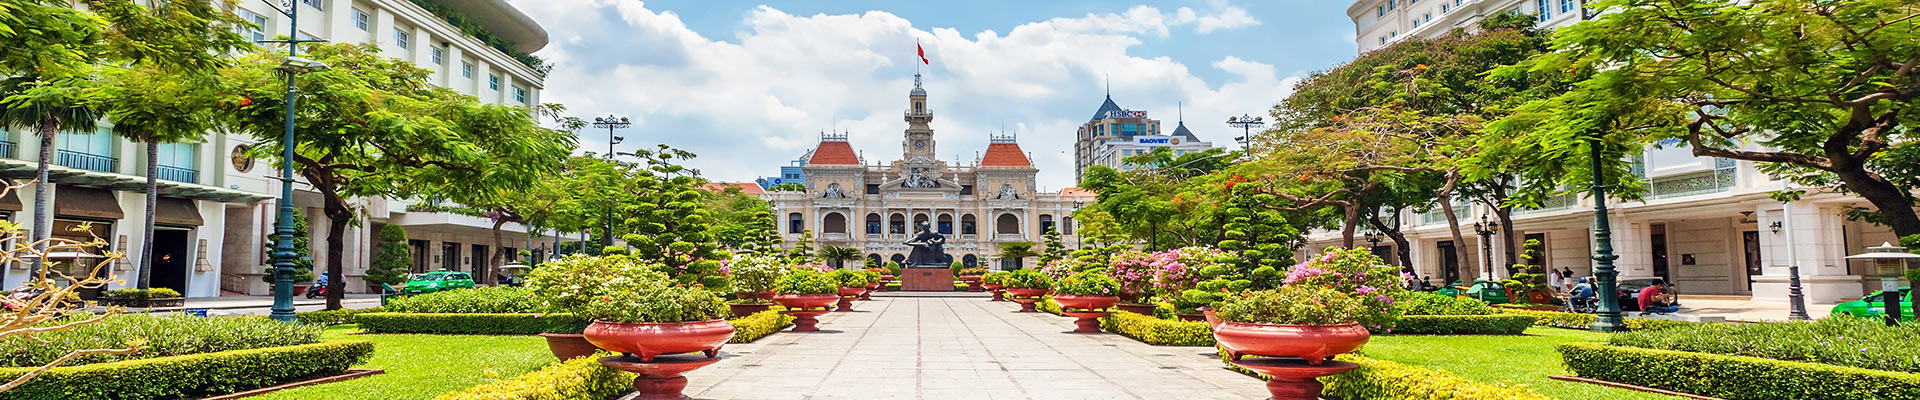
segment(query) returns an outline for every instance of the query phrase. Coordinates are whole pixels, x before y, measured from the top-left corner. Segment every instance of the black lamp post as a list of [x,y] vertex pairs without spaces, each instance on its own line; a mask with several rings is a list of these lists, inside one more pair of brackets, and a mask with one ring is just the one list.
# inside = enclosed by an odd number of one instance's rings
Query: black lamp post
[[1491,237],[1495,235],[1499,226],[1497,222],[1489,220],[1487,215],[1483,214],[1479,222],[1475,223],[1474,228],[1480,239],[1482,246],[1484,275],[1487,279],[1491,280],[1495,278],[1492,266]]
[[1903,317],[1903,310],[1899,303],[1901,297],[1899,293],[1899,280],[1906,269],[1906,261],[1920,258],[1920,254],[1909,253],[1907,248],[1884,243],[1880,246],[1866,248],[1870,252],[1846,257],[1850,260],[1870,260],[1875,262],[1877,275],[1882,279],[1882,291],[1883,311],[1886,326],[1897,326]]
[[1264,127],[1263,117],[1255,117],[1244,114],[1240,117],[1230,117],[1227,124],[1233,127],[1243,128],[1243,136],[1236,138],[1242,145],[1248,159],[1252,158],[1251,154],[1250,143],[1251,138],[1250,133],[1250,129]]
[[[630,127],[630,122],[627,118],[610,115],[606,117],[595,117],[592,127],[599,129],[608,129],[609,149],[605,157],[609,162],[613,162],[616,152],[614,146],[622,142],[624,138],[613,133],[617,129],[622,129]],[[605,229],[602,233],[602,249],[611,246],[614,220],[613,216],[618,198],[610,193],[605,220]],[[599,254],[598,250],[593,254]]]
[[1596,293],[1599,303],[1595,321],[1590,326],[1590,330],[1597,332],[1613,332],[1620,329],[1623,324],[1617,293],[1617,273],[1614,263],[1619,257],[1614,254],[1611,242],[1611,231],[1608,213],[1602,156],[1602,141],[1597,132],[1589,139],[1591,172],[1592,173],[1591,194],[1596,204],[1594,232],[1595,254],[1592,258],[1596,261],[1594,272],[1598,287]]
[[[288,47],[288,56],[284,58],[279,70],[286,75],[285,118],[282,147],[281,180],[283,184],[275,226],[275,249],[270,255],[273,267],[274,300],[269,317],[275,320],[290,323],[297,322],[293,301],[292,286],[297,254],[292,242],[294,211],[292,188],[294,183],[292,159],[295,153],[295,119],[297,96],[296,77],[300,74],[325,70],[329,67],[321,62],[298,57],[298,46],[303,43],[324,42],[316,39],[301,39],[298,30],[298,5],[290,2],[277,4],[269,1],[268,4],[290,19],[289,24],[292,34],[288,40],[261,41],[264,43],[286,43]],[[340,284],[337,276],[335,286]]]

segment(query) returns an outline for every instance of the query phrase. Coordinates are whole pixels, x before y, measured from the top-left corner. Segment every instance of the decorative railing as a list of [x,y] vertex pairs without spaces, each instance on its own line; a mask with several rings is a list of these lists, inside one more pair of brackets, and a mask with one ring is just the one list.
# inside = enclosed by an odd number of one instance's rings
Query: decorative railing
[[850,236],[846,233],[823,233],[821,237],[825,240],[847,240]]
[[1737,180],[1737,164],[1733,159],[1715,158],[1715,170],[1652,179],[1650,183],[1649,198],[1658,199],[1724,192],[1734,187]]
[[0,141],[0,157],[11,158],[17,158],[17,150],[18,146],[16,143],[9,141]]
[[[1444,224],[1448,221],[1444,211],[1439,209],[1432,210],[1421,214],[1422,225]],[[1467,205],[1453,206],[1455,217],[1463,220],[1467,219],[1471,209]]]
[[56,164],[67,167],[102,172],[114,172],[117,162],[117,158],[86,153],[64,150],[57,150],[56,155]]
[[1518,208],[1513,210],[1513,214],[1523,215],[1570,209],[1578,203],[1579,192],[1569,192],[1552,196],[1542,201],[1541,206],[1537,208]]
[[154,172],[157,179],[164,180],[187,183],[198,183],[198,171],[193,169],[159,165]]

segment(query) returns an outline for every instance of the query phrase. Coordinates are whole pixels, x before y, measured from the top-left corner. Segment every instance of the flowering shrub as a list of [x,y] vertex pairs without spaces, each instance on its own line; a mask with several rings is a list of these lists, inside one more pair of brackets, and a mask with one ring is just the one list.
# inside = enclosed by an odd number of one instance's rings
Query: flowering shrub
[[739,255],[729,261],[723,270],[730,276],[732,291],[742,293],[760,293],[772,291],[781,279],[790,271],[779,258],[771,255]]
[[826,274],[840,287],[864,287],[870,283],[869,278],[864,272],[858,272],[847,270],[836,270]]
[[1119,282],[1105,274],[1084,272],[1059,280],[1054,286],[1055,294],[1098,296],[1116,296],[1119,292]]
[[1049,277],[1057,280],[1062,279],[1075,273],[1078,266],[1075,261],[1066,259],[1058,259],[1046,263],[1035,268],[1036,271]]
[[836,294],[839,286],[838,282],[824,273],[809,269],[795,269],[782,278],[776,288],[779,293],[786,294]]
[[1401,276],[1398,268],[1390,266],[1366,249],[1349,249],[1329,248],[1323,255],[1297,265],[1289,271],[1284,282],[1288,286],[1306,286],[1330,289],[1348,294],[1366,305],[1370,312],[1359,315],[1356,320],[1369,328],[1378,330],[1389,329],[1402,310],[1392,304],[1406,294],[1405,278]]
[[1108,275],[1115,279],[1118,284],[1119,296],[1128,301],[1138,301],[1147,299],[1156,285],[1157,271],[1155,262],[1160,258],[1147,253],[1131,250],[1127,250],[1110,256]]
[[992,272],[982,275],[982,283],[992,285],[1006,285],[1006,280],[1010,272],[1006,272]]
[[984,275],[990,271],[986,268],[972,267],[974,268],[963,268],[958,270],[957,274],[962,276],[973,275]]
[[880,271],[876,271],[873,269],[867,269],[869,270],[860,271],[867,279],[868,284],[881,281],[884,273]]
[[1215,316],[1224,321],[1250,323],[1301,325],[1341,325],[1355,322],[1370,313],[1369,305],[1343,292],[1328,288],[1299,285],[1289,285],[1276,290],[1250,292],[1240,297],[1224,301],[1215,311]]
[[633,292],[643,286],[660,286],[670,278],[655,269],[656,265],[645,263],[633,257],[622,255],[595,257],[576,254],[545,263],[527,274],[526,286],[540,301],[543,309],[553,312],[574,312],[578,309],[613,292]]
[[1197,287],[1200,282],[1209,279],[1224,277],[1231,271],[1228,266],[1233,256],[1218,249],[1202,247],[1187,247],[1149,254],[1153,259],[1152,264],[1155,269],[1155,288],[1160,294],[1169,295],[1178,294]]
[[1033,271],[1024,269],[1009,272],[1004,279],[1006,279],[1005,285],[1009,288],[1052,289],[1053,280],[1050,276]]
[[658,323],[700,321],[723,319],[730,315],[730,311],[721,298],[707,290],[659,281],[656,286],[652,285],[645,290],[621,291],[606,294],[576,311],[576,315],[597,321],[625,323]]

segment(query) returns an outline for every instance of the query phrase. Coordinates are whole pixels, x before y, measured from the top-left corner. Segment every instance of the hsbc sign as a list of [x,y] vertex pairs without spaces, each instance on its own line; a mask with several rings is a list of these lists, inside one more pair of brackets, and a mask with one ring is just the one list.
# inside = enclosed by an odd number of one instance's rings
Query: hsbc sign
[[1112,110],[1107,112],[1106,118],[1147,118],[1147,111],[1121,110]]

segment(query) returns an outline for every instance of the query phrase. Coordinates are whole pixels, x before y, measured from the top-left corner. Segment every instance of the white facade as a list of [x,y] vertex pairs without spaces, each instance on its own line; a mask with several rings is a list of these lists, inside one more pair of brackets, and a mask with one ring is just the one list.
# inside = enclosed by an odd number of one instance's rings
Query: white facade
[[[1759,172],[1751,162],[1695,156],[1680,142],[1645,148],[1635,172],[1650,185],[1646,201],[1609,201],[1616,265],[1623,279],[1659,277],[1672,281],[1683,294],[1748,296],[1765,301],[1786,301],[1789,265],[1798,265],[1809,302],[1830,303],[1852,300],[1879,288],[1871,263],[1844,260],[1845,255],[1863,253],[1865,247],[1898,240],[1885,226],[1846,220],[1839,211],[1849,207],[1872,207],[1865,201],[1853,196],[1815,192],[1789,204],[1773,200],[1767,194],[1789,188],[1786,183]],[[1456,27],[1468,27],[1494,13],[1519,12],[1537,15],[1545,8],[1540,27],[1555,28],[1576,23],[1588,15],[1576,0],[1357,0],[1347,13],[1356,22],[1360,51],[1372,51],[1411,36],[1436,37]],[[1400,227],[1410,241],[1409,251],[1416,274],[1442,285],[1449,248],[1460,253],[1469,279],[1506,277],[1505,237],[1495,236],[1484,245],[1471,225],[1490,212],[1480,203],[1456,207],[1465,243],[1456,244],[1440,210],[1402,215]],[[1593,201],[1580,191],[1551,198],[1541,209],[1515,210],[1513,225],[1516,247],[1531,239],[1540,240],[1543,257],[1536,263],[1557,270],[1568,267],[1578,276],[1591,276]],[[1339,232],[1315,232],[1307,253],[1340,244]],[[1374,251],[1398,265],[1394,243],[1381,235]],[[1489,267],[1482,251],[1488,247],[1494,256]],[[1368,245],[1364,227],[1358,245]]]
[[1171,148],[1177,156],[1214,149],[1213,143],[1200,140],[1180,120],[1175,128],[1169,131],[1161,131],[1161,121],[1149,118],[1146,111],[1122,109],[1108,96],[1089,121],[1078,128],[1075,135],[1075,172],[1076,182],[1080,182],[1087,168],[1097,165],[1103,165],[1123,171],[1131,170],[1136,167],[1122,162],[1127,157],[1146,153],[1162,147]]

